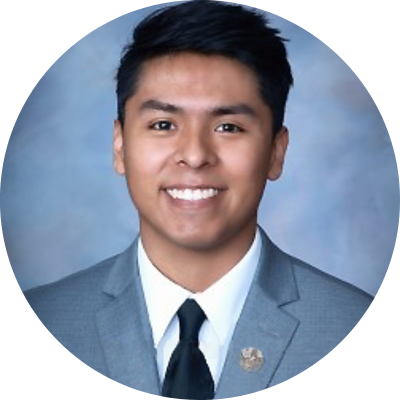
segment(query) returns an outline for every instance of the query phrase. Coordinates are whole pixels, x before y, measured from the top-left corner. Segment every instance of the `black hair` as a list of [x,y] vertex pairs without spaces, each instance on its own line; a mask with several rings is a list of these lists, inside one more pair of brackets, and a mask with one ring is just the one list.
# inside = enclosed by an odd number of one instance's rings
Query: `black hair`
[[257,10],[245,8],[241,6],[209,0],[193,0],[157,10],[140,22],[134,30],[132,43],[125,46],[116,76],[117,85],[118,119],[123,127],[124,123],[126,101],[135,93],[141,69],[145,62],[157,57],[185,52],[193,52],[206,55],[221,55],[239,61],[252,69],[258,80],[261,96],[272,112],[274,133],[278,132],[283,123],[285,106],[290,86],[294,83],[283,39],[279,36],[280,32],[270,27],[264,13]]

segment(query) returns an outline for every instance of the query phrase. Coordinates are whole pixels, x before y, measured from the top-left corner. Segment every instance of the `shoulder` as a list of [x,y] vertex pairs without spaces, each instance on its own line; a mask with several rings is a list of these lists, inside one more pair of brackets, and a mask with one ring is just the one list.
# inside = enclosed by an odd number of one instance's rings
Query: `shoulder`
[[[286,304],[299,303],[305,306],[322,307],[329,305],[333,307],[350,309],[351,308],[365,310],[373,300],[372,296],[353,285],[329,274],[287,253],[274,244],[264,231],[261,230],[263,240],[263,244],[261,256],[261,264],[265,263],[267,267],[263,277],[266,286],[280,304]],[[284,292],[290,294],[283,297],[279,295]]]
[[298,293],[299,300],[304,301],[333,301],[344,303],[349,300],[356,306],[362,307],[371,303],[373,297],[359,288],[327,273],[287,253],[279,248],[268,236],[262,229],[263,249],[261,256],[261,260],[266,260],[270,271],[268,277],[278,281],[281,287],[282,284],[294,286]]
[[285,309],[303,321],[308,321],[311,325],[315,324],[320,327],[324,325],[329,326],[334,330],[343,330],[347,332],[352,329],[365,313],[373,300],[372,296],[353,285],[335,277],[307,263],[285,253],[277,249],[291,266],[295,283],[298,291],[298,300],[286,305]]
[[287,255],[289,258],[293,267],[294,274],[300,293],[300,297],[304,299],[316,299],[325,298],[332,302],[332,301],[337,300],[346,305],[349,300],[353,306],[368,306],[374,298],[359,288],[355,286],[318,269],[303,261],[291,256]]
[[91,309],[99,308],[106,299],[107,295],[103,294],[102,289],[119,255],[116,255],[100,262],[86,269],[66,277],[58,281],[31,289],[24,293],[27,300],[30,305],[42,322],[61,314],[71,313],[71,315]]
[[354,327],[371,304],[373,297],[355,286],[331,275],[283,251],[270,240],[263,231],[263,240],[264,258],[268,266],[264,278],[264,284],[272,295],[285,310],[301,321],[308,321],[311,325],[320,326],[325,323],[346,330],[350,327]]

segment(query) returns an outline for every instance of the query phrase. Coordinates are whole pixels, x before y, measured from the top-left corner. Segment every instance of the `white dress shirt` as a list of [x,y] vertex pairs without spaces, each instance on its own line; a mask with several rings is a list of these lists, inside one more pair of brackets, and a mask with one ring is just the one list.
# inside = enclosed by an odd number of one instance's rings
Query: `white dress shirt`
[[192,293],[168,279],[152,264],[145,251],[141,239],[138,244],[138,264],[152,331],[154,343],[157,353],[157,362],[160,381],[163,382],[169,360],[179,341],[179,323],[176,313],[187,298],[194,298],[203,310],[207,317],[199,332],[199,348],[203,352],[216,386],[219,380],[225,360],[232,335],[241,312],[256,270],[261,250],[261,241],[260,234],[257,227],[255,238],[250,248],[243,258],[225,275],[203,292],[197,293]]

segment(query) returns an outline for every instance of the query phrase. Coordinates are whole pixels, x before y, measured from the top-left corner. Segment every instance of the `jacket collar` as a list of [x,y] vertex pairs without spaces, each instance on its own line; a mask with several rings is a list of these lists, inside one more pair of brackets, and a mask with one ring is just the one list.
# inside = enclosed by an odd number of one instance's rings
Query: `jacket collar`
[[140,280],[137,265],[137,246],[139,238],[138,236],[131,245],[122,253],[117,257],[115,263],[112,268],[103,289],[103,292],[114,297],[118,297],[133,281]]

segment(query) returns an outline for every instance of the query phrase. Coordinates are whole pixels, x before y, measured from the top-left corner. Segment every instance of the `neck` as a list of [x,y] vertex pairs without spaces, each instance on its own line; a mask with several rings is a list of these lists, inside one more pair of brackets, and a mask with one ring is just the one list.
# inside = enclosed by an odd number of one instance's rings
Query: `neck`
[[146,253],[153,264],[159,271],[169,279],[177,284],[193,293],[202,292],[205,290],[227,273],[241,260],[250,248],[254,239],[257,226],[255,220],[254,223],[250,224],[237,235],[229,238],[215,246],[204,248],[198,248],[187,246],[181,246],[160,236],[141,226],[141,239]]

